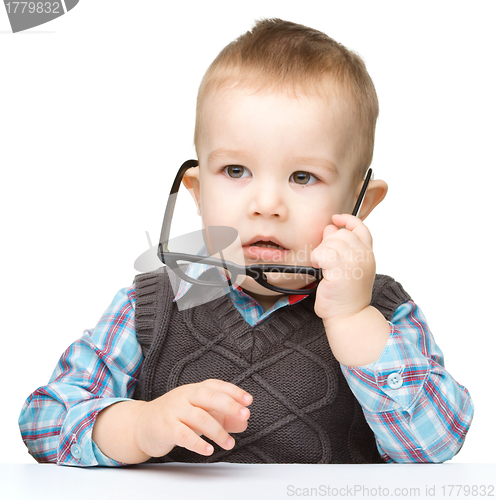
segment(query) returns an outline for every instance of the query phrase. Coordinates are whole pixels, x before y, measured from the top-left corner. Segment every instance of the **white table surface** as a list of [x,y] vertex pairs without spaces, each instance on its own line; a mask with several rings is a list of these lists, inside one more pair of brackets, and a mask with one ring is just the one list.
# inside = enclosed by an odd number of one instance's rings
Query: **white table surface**
[[[231,498],[235,500],[249,499],[318,498],[476,498],[472,493],[472,487],[477,486],[478,498],[496,498],[496,464],[404,464],[352,465],[250,465],[221,463],[204,465],[177,464],[141,465],[119,468],[93,467],[89,468],[63,467],[50,464],[0,464],[0,500],[35,499],[66,500],[87,499],[218,499]],[[471,494],[466,495],[466,486],[471,486]]]

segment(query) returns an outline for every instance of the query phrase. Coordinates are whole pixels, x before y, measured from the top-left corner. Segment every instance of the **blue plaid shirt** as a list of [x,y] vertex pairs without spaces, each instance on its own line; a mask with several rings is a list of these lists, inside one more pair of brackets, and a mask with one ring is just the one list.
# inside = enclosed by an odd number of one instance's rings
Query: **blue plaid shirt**
[[[359,367],[340,367],[350,387],[363,409],[366,420],[374,432],[379,453],[388,462],[441,462],[451,459],[460,449],[473,417],[473,405],[468,391],[454,380],[444,368],[443,354],[436,344],[420,309],[412,300],[399,306],[392,318],[390,337],[379,359],[370,365]],[[135,288],[131,287],[120,290],[94,329],[87,331],[63,353],[47,385],[39,388],[29,396],[23,406],[19,420],[22,437],[32,456],[39,462],[54,462],[58,464],[86,466],[99,465],[115,466],[120,464],[102,454],[92,439],[92,428],[99,411],[116,402],[131,399],[138,380],[143,358],[135,330]],[[297,296],[293,298],[284,297],[266,311],[251,297],[235,287],[229,291],[231,300],[247,322],[252,326],[262,321],[274,311],[304,298]],[[182,287],[175,297],[187,293],[187,287]]]

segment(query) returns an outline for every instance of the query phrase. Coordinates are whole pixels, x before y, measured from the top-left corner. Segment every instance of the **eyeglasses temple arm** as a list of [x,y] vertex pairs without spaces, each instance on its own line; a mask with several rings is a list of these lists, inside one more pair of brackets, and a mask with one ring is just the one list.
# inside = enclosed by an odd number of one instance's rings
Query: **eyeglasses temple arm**
[[371,168],[369,168],[366,175],[363,185],[352,213],[353,216],[358,216],[364,198],[368,187],[369,182],[372,176],[373,172]]
[[172,218],[177,196],[184,173],[190,168],[198,166],[198,160],[188,160],[182,164],[175,178],[170,192],[164,216],[158,247],[158,257],[160,258],[161,253],[168,251],[168,244],[172,220]]

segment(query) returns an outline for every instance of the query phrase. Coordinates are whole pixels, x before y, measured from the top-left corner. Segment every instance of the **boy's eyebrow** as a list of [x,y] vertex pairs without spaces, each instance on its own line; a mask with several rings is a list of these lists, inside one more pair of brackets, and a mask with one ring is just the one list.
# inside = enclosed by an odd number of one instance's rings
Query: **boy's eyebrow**
[[249,153],[242,150],[231,150],[220,148],[215,150],[208,155],[207,160],[208,163],[212,161],[216,160],[222,157],[234,157],[251,160],[254,157]]
[[[251,160],[253,159],[253,155],[246,151],[240,150],[231,150],[220,148],[208,154],[207,162],[215,161],[223,157],[227,157]],[[338,169],[334,163],[326,158],[321,157],[301,156],[291,158],[291,163],[300,163],[311,164],[317,166],[321,166],[330,170],[335,174],[339,173]]]

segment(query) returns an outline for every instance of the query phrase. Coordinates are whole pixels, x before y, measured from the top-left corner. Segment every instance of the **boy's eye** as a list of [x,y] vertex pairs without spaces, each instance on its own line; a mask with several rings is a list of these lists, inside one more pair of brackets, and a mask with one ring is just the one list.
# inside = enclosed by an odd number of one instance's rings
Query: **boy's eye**
[[291,180],[296,183],[301,185],[305,185],[312,184],[317,181],[316,177],[315,177],[311,174],[309,172],[301,171],[296,171],[298,172],[294,172],[291,176]]
[[238,178],[247,177],[249,173],[248,169],[240,165],[230,165],[226,167],[225,166],[224,170],[230,178]]

